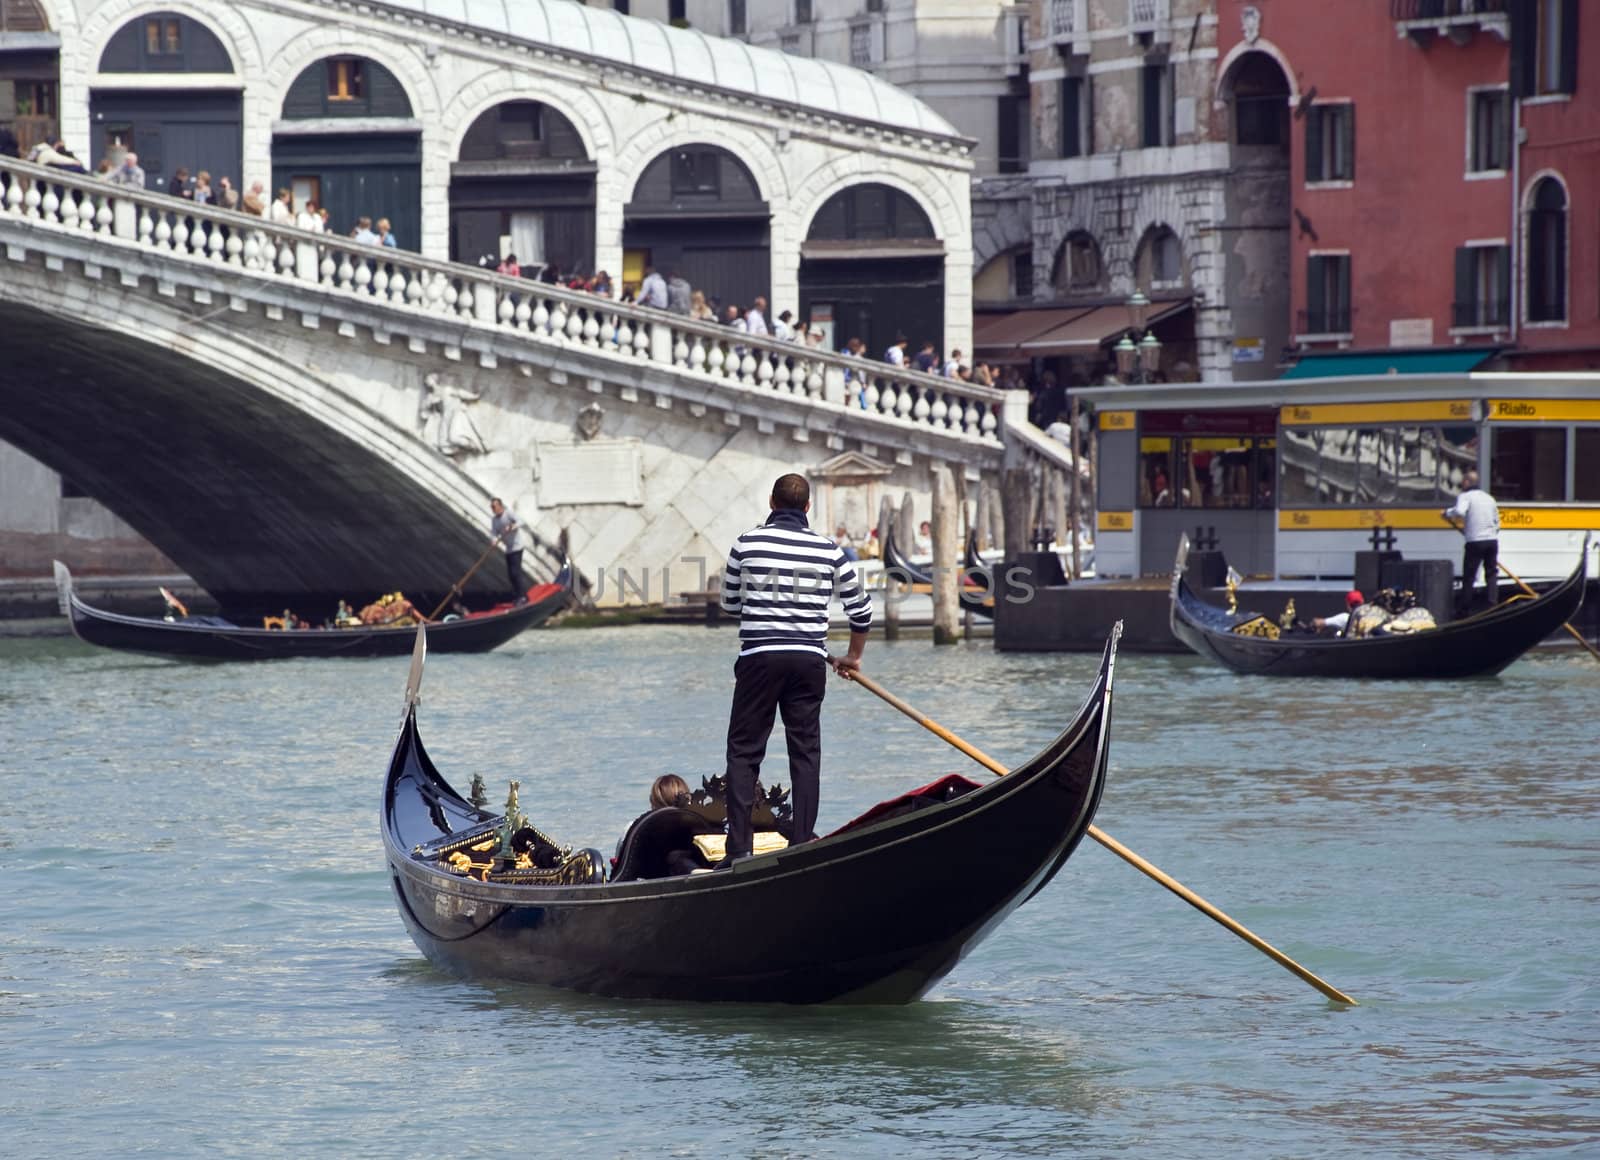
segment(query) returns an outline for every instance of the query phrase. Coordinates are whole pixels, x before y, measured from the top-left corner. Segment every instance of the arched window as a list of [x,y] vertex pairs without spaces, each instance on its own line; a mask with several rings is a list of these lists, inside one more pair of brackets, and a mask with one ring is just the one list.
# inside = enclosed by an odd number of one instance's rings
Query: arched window
[[283,120],[298,120],[347,117],[383,117],[410,118],[413,114],[409,98],[393,73],[375,61],[358,56],[340,55],[317,61],[302,71],[291,86],[284,100]]
[[749,167],[728,150],[713,145],[693,144],[673,148],[659,155],[648,164],[635,185],[632,204],[639,207],[712,209],[731,205],[744,208],[761,206],[763,200]]
[[1234,143],[1243,146],[1272,146],[1287,147],[1289,139],[1289,84],[1280,64],[1267,53],[1258,51],[1243,54],[1233,66],[1227,87],[1233,110]]
[[1052,270],[1052,286],[1058,294],[1082,293],[1100,289],[1103,281],[1103,268],[1098,246],[1091,234],[1082,230],[1071,232],[1058,249]]
[[847,188],[832,196],[813,218],[807,237],[808,241],[933,239],[935,234],[929,217],[911,197],[887,185],[868,183]]
[[1147,232],[1136,254],[1135,275],[1137,285],[1144,290],[1164,290],[1181,288],[1186,281],[1182,249],[1178,237],[1168,226],[1154,226]]
[[1528,322],[1558,322],[1567,320],[1567,198],[1563,185],[1553,177],[1546,177],[1536,185],[1529,203],[1527,229],[1526,309]]
[[33,33],[50,31],[50,27],[42,8],[36,0],[0,0],[0,33]]
[[465,162],[527,161],[542,159],[588,159],[582,139],[568,118],[549,106],[533,100],[511,100],[494,106],[477,117],[462,140],[458,160]]
[[234,65],[225,47],[215,34],[197,21],[174,12],[156,12],[130,20],[121,27],[106,45],[99,62],[100,73],[234,73]]

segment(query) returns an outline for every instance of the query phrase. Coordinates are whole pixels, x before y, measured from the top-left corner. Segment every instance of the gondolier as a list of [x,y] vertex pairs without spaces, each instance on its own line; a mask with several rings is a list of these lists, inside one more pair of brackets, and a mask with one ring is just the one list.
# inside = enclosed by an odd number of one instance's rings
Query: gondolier
[[1479,473],[1470,469],[1463,475],[1462,488],[1455,505],[1443,512],[1447,519],[1463,519],[1462,530],[1465,537],[1461,588],[1457,604],[1457,617],[1467,615],[1471,605],[1472,594],[1478,569],[1483,569],[1488,603],[1491,608],[1497,604],[1499,511],[1495,499],[1479,487]]
[[506,508],[502,500],[497,497],[491,499],[491,531],[500,542],[505,554],[507,573],[513,602],[523,603],[526,599],[520,565],[523,553],[520,524],[515,514]]
[[[858,669],[871,623],[871,604],[854,565],[836,543],[808,527],[810,488],[804,476],[788,473],[775,481],[770,498],[771,515],[764,524],[740,536],[731,550],[723,574],[721,609],[740,618],[740,648],[727,742],[728,822],[727,865],[752,850],[751,814],[758,775],[776,712],[782,715],[786,731],[793,809],[792,844],[811,840],[818,811],[820,776],[820,714],[829,663],[843,675]],[[826,643],[830,602],[836,596],[842,601],[852,627],[846,656],[830,659]]]

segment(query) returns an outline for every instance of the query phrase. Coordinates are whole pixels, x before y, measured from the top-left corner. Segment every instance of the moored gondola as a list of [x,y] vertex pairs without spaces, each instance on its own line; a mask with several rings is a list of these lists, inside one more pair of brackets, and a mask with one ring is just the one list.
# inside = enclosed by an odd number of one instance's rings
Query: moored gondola
[[[54,571],[61,608],[77,638],[96,646],[159,656],[215,660],[254,660],[299,657],[364,657],[405,655],[413,647],[413,627],[362,626],[291,630],[243,627],[212,617],[187,617],[171,620],[124,615],[89,606],[75,593],[69,569],[57,560]],[[525,603],[507,603],[432,625],[432,642],[438,652],[483,652],[498,647],[525,630],[543,623],[571,602],[575,571],[566,560],[554,580],[528,589]]]
[[[419,633],[400,733],[390,764],[380,810],[384,847],[401,916],[417,945],[434,964],[462,976],[538,983],[608,996],[706,1001],[899,1003],[922,996],[1007,915],[1052,880],[1089,828],[1105,782],[1117,632],[1113,630],[1094,686],[1073,722],[1035,757],[984,786],[953,776],[878,807],[822,839],[736,862],[731,869],[639,880],[604,881],[604,860],[592,849],[557,858],[539,832],[476,807],[446,784],[421,745],[415,710],[429,630]],[[491,869],[497,847],[533,854],[530,864]],[[628,847],[645,827],[636,825],[619,853],[618,866],[647,864]]]
[[1400,678],[1458,678],[1495,675],[1568,622],[1582,603],[1589,543],[1587,536],[1576,568],[1568,578],[1537,598],[1518,596],[1468,618],[1409,634],[1350,638],[1287,631],[1274,638],[1247,630],[1265,620],[1258,612],[1230,612],[1200,600],[1184,578],[1188,547],[1187,536],[1181,538],[1171,583],[1170,624],[1172,633],[1191,649],[1238,672],[1285,676]]
[[[969,533],[965,546],[963,566],[959,579],[958,596],[962,610],[989,617],[993,616],[992,581],[992,567],[983,560],[978,550],[976,528]],[[891,521],[884,534],[882,546],[882,560],[885,571],[894,578],[918,588],[925,586],[931,591],[932,579],[931,566],[917,565],[904,555],[898,543]]]

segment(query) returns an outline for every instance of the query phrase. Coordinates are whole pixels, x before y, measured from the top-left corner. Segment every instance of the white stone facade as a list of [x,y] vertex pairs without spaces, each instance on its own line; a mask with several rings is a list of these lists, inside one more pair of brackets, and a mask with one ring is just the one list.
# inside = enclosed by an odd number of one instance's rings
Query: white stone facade
[[[832,65],[802,73],[783,55],[737,44],[733,53],[711,38],[609,13],[591,13],[567,0],[524,0],[513,6],[490,5],[499,26],[471,26],[470,4],[454,19],[427,15],[420,0],[394,4],[280,0],[45,0],[45,11],[60,39],[61,124],[68,143],[89,140],[89,94],[94,88],[239,88],[243,95],[243,187],[270,174],[273,131],[289,87],[303,68],[324,56],[347,53],[371,58],[391,71],[403,86],[422,129],[422,253],[433,258],[447,257],[450,165],[477,114],[506,99],[544,101],[572,121],[596,165],[596,266],[616,270],[622,266],[622,209],[643,169],[666,148],[694,141],[727,147],[749,166],[771,211],[771,284],[774,310],[797,302],[800,247],[812,218],[831,195],[856,182],[882,182],[910,195],[926,213],[945,249],[945,335],[948,346],[970,347],[972,238],[970,142],[929,108],[875,80]],[[231,75],[99,75],[98,64],[107,43],[128,21],[157,12],[177,12],[215,32],[235,62]]]

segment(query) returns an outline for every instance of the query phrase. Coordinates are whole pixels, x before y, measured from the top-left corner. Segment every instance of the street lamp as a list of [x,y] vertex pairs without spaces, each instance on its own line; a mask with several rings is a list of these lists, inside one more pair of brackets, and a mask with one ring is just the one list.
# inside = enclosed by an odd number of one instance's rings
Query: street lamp
[[[1136,290],[1126,303],[1129,315],[1129,330],[1113,347],[1119,377],[1130,383],[1146,384],[1160,368],[1161,342],[1145,327],[1151,302],[1142,291]],[[1141,336],[1136,342],[1134,334]]]

